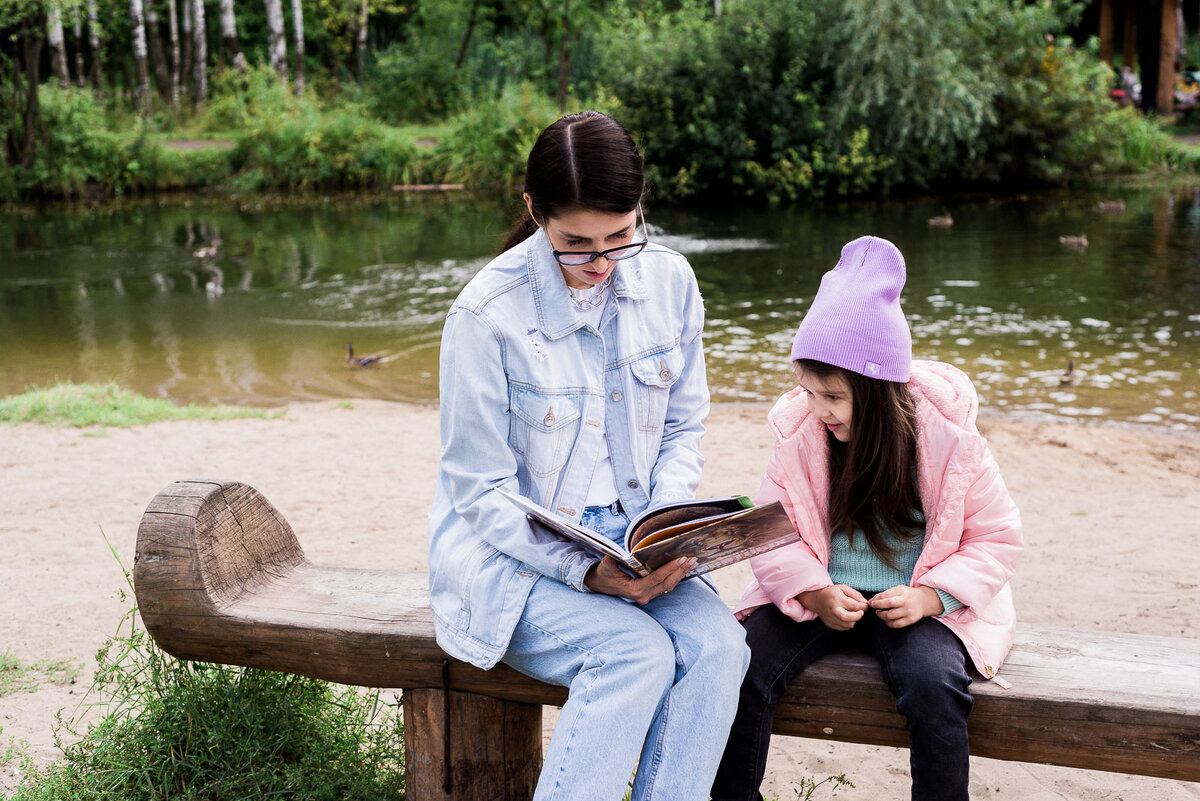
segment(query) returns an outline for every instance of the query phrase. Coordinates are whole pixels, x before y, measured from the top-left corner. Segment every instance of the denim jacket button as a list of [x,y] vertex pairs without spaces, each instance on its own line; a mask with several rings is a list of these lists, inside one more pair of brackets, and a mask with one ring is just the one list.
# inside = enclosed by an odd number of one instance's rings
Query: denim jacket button
[[632,489],[637,489],[639,486],[639,482],[636,480],[630,480],[627,484],[628,487]]
[[670,380],[671,376],[671,371],[664,367],[660,372],[660,377],[664,382]]
[[623,396],[622,392],[618,390],[614,390],[610,396],[612,401],[616,402],[620,402],[622,400]]
[[544,418],[544,424],[548,426],[553,425],[555,421],[555,418],[552,409],[547,412]]

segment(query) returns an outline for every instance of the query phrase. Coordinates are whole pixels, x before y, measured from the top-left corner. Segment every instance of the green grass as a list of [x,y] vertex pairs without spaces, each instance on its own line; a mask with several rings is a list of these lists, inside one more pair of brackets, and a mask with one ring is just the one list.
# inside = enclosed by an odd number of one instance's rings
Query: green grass
[[283,412],[222,405],[206,406],[189,405],[179,406],[169,400],[148,398],[123,388],[113,381],[107,384],[76,384],[66,381],[47,389],[32,389],[22,394],[0,399],[0,423],[16,424],[29,422],[47,425],[127,427],[155,422],[181,420],[219,420],[244,417],[279,418]]
[[24,664],[8,649],[0,654],[0,697],[19,692],[34,692],[43,683],[68,683],[77,677],[82,666],[76,660],[43,660],[30,664]]

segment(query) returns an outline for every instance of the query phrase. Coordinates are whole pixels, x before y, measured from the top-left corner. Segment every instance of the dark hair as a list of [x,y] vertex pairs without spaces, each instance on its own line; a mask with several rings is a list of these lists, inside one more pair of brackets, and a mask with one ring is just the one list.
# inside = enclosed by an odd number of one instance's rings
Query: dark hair
[[912,529],[920,526],[922,509],[917,473],[915,406],[907,384],[875,379],[816,360],[800,359],[795,362],[801,369],[822,379],[840,377],[846,382],[851,394],[851,438],[844,444],[829,434],[829,460],[830,478],[829,521],[830,531],[845,530],[852,538],[856,528],[862,529],[872,553],[890,567],[895,567],[895,553],[885,537],[885,530],[900,538],[912,538]]
[[[645,191],[643,160],[629,132],[613,118],[596,111],[586,111],[562,117],[542,131],[528,156],[523,191],[530,195],[533,214],[540,221],[573,211],[585,209],[615,214],[625,214],[635,209],[642,201]],[[509,233],[502,252],[524,240],[536,230],[537,225],[523,207],[521,219]]]

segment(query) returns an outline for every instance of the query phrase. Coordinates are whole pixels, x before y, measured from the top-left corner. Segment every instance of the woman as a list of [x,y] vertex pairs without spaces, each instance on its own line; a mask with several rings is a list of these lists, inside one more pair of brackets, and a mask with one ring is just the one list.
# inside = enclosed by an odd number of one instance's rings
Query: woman
[[743,632],[714,591],[701,580],[680,581],[692,564],[672,562],[644,578],[629,578],[610,558],[601,561],[575,544],[532,528],[522,513],[497,490],[504,486],[617,541],[631,518],[650,506],[693,497],[703,463],[699,447],[709,403],[702,349],[703,307],[691,268],[680,254],[648,242],[641,205],[645,189],[641,157],[627,131],[609,116],[586,112],[562,118],[541,133],[528,158],[524,196],[528,217],[510,235],[503,252],[466,285],[446,317],[440,360],[442,452],[430,530],[431,601],[439,644],[451,655],[487,669],[501,661],[528,675],[570,688],[538,781],[535,799],[621,800],[636,762],[632,799],[706,800],[736,707],[738,688],[748,661]]

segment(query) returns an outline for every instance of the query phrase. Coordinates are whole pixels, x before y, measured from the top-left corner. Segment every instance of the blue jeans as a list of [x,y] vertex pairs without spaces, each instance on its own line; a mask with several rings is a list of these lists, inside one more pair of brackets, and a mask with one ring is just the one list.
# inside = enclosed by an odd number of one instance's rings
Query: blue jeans
[[927,617],[908,627],[892,630],[870,611],[848,632],[833,631],[817,620],[796,623],[770,604],[754,611],[744,622],[752,655],[751,664],[742,686],[737,714],[712,790],[712,801],[759,801],[759,790],[765,771],[772,723],[778,701],[791,680],[819,658],[832,651],[849,647],[865,648],[879,658],[883,677],[896,699],[897,710],[907,718],[910,743],[910,762],[913,801],[968,801],[969,752],[966,721],[972,706],[965,650],[953,632],[936,620]]
[[[750,658],[742,629],[717,594],[698,580],[688,580],[642,607],[616,597],[579,592],[555,580],[541,576],[534,585],[503,661],[526,675],[569,688],[569,697],[561,712],[539,778],[534,800],[620,801],[636,763],[632,800],[703,801],[707,796],[735,713],[739,687]],[[624,515],[604,507],[587,509],[582,524],[617,539],[628,523]]]

